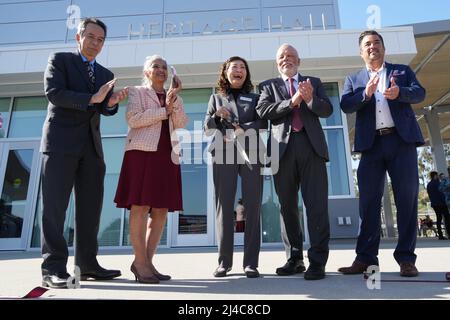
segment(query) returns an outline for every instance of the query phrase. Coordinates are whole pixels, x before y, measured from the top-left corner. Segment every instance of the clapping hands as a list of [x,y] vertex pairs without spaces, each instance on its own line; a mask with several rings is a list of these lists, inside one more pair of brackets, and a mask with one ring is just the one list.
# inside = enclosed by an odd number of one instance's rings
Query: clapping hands
[[304,101],[308,104],[310,103],[313,98],[314,90],[314,89],[309,78],[305,81],[303,81],[299,82],[299,86],[298,89],[291,99],[292,106],[299,107],[302,101]]
[[386,89],[384,93],[383,94],[385,98],[389,100],[393,100],[397,99],[400,93],[400,89],[396,83],[394,78],[393,76],[390,80],[391,84],[390,88]]

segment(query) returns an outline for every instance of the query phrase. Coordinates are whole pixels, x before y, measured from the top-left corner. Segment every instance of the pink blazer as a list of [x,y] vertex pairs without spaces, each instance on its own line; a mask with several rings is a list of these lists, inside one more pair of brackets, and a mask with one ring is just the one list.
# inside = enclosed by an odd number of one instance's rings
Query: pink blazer
[[165,108],[161,108],[159,100],[154,89],[146,86],[136,86],[134,87],[129,87],[128,103],[126,113],[126,118],[129,128],[125,147],[125,151],[131,150],[152,151],[156,151],[160,137],[162,124],[162,120],[169,118],[169,124],[172,146],[174,152],[179,155],[178,139],[174,130],[185,127],[188,121],[188,118],[184,111],[183,102],[179,95],[174,104],[174,109],[171,115],[167,117]]

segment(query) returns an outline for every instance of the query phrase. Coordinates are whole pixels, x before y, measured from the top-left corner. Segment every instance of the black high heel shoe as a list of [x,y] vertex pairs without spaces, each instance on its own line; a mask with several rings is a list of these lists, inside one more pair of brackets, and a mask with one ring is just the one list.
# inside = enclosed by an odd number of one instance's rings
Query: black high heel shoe
[[154,275],[161,281],[166,281],[171,280],[171,276],[169,275],[162,274],[155,270]]
[[153,265],[152,263],[151,266],[151,270],[156,277],[161,281],[167,281],[171,279],[171,276],[169,275],[162,274],[157,270],[156,269]]
[[159,279],[155,276],[157,275],[153,275],[149,277],[145,277],[141,275],[140,275],[135,266],[134,263],[133,263],[130,268],[130,271],[134,274],[135,278],[135,281],[141,283],[153,284],[157,284],[159,283]]

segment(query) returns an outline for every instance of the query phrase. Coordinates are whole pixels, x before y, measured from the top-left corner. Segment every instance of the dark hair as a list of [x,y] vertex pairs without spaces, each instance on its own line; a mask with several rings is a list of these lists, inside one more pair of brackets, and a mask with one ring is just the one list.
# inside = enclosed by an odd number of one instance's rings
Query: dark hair
[[231,86],[226,76],[226,72],[231,62],[239,60],[243,62],[246,68],[247,74],[246,78],[243,85],[242,90],[245,93],[250,93],[253,88],[251,81],[251,77],[249,68],[246,60],[238,56],[233,56],[226,60],[222,65],[219,72],[219,77],[216,88],[217,92],[225,96],[229,93]]
[[438,176],[438,172],[434,171],[431,171],[430,174],[430,178],[433,179],[434,179],[434,177]]
[[95,24],[99,26],[104,30],[105,37],[106,39],[107,32],[107,28],[105,24],[105,23],[98,19],[93,17],[89,17],[81,20],[78,26],[77,32],[78,34],[83,35],[84,32],[86,28],[89,23]]
[[364,37],[369,35],[373,35],[378,36],[381,41],[383,48],[385,48],[384,41],[383,37],[376,31],[374,30],[367,30],[363,32],[362,32],[359,37],[359,45],[361,48],[361,44],[362,42]]

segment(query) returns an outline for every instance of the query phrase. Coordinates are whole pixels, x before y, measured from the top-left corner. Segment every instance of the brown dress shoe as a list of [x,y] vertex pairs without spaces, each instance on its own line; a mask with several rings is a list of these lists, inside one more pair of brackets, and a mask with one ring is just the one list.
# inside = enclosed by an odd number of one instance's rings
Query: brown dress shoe
[[338,271],[344,274],[362,274],[366,271],[369,266],[369,265],[363,262],[356,260],[355,260],[350,267],[342,267],[338,269]]
[[414,277],[418,276],[419,273],[417,269],[414,264],[415,263],[409,262],[403,262],[401,263],[400,264],[400,276],[405,277]]

